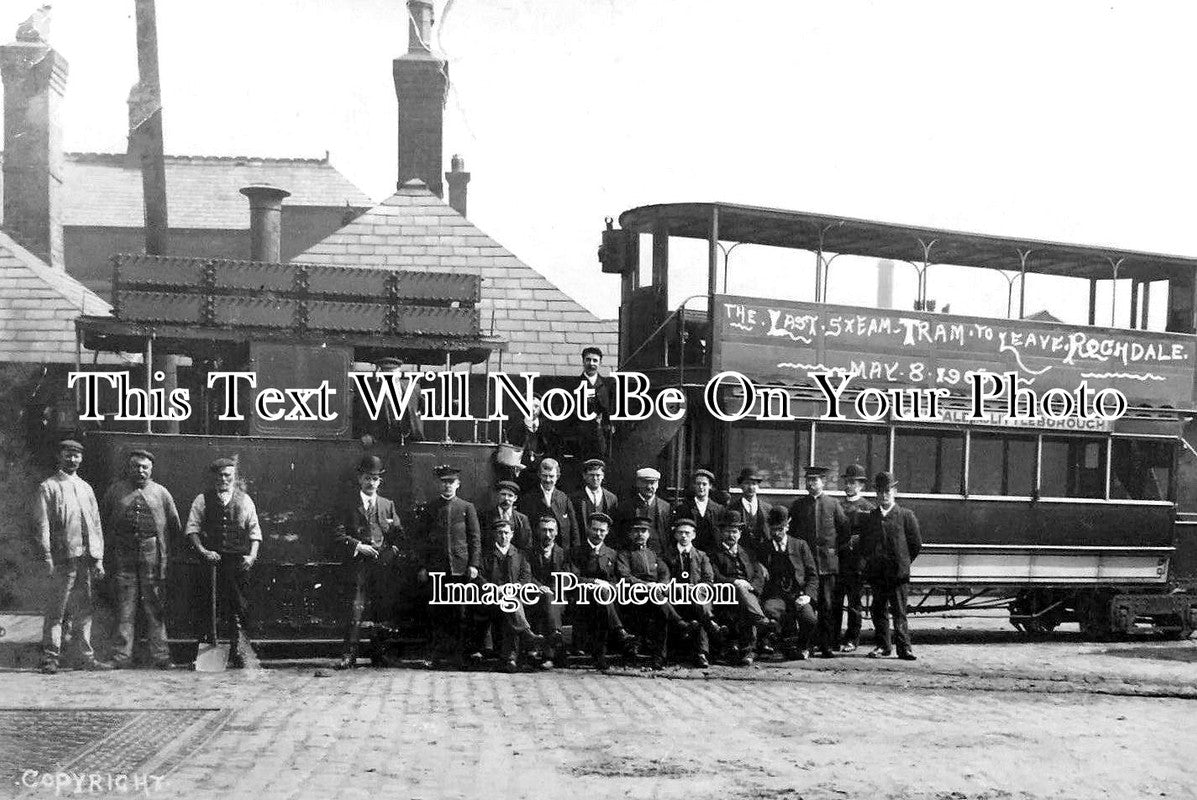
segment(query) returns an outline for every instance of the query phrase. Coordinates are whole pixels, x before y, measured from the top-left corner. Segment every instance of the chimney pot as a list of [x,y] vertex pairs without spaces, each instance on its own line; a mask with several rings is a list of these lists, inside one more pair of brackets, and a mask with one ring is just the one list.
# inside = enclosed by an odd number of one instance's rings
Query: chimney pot
[[431,53],[431,43],[432,29],[434,22],[434,12],[432,3],[428,0],[407,0],[407,10],[409,18],[409,54]]
[[464,159],[460,155],[454,154],[451,159],[451,171],[445,173],[446,182],[448,183],[449,205],[463,217],[467,216],[467,201],[468,185],[471,175],[465,171]]
[[248,198],[250,207],[250,259],[254,261],[276,263],[281,262],[281,229],[282,201],[291,194],[287,191],[267,184],[252,184],[241,189],[241,193]]

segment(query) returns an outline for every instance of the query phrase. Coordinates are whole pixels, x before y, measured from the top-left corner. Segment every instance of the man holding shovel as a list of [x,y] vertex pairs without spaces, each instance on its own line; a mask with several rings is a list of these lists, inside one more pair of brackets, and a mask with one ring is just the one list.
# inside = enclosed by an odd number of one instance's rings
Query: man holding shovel
[[219,458],[209,465],[210,489],[196,497],[192,504],[185,532],[202,559],[210,565],[219,604],[224,610],[229,640],[228,667],[243,668],[246,660],[240,650],[241,633],[247,630],[249,617],[248,594],[250,583],[250,571],[256,559],[262,536],[255,505],[250,497],[236,485],[236,462],[229,458]]

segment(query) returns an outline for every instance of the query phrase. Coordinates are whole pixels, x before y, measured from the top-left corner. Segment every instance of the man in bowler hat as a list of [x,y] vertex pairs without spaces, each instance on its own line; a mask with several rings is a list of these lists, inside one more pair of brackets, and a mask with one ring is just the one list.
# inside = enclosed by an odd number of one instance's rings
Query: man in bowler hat
[[[358,654],[362,618],[385,626],[393,621],[393,598],[396,590],[394,569],[402,528],[395,504],[378,492],[386,471],[382,459],[374,455],[364,455],[356,468],[356,490],[341,512],[334,536],[334,544],[351,576],[353,591],[350,625],[346,637],[344,653],[336,668],[345,669],[354,668]],[[375,627],[371,638],[370,659],[376,665],[383,665],[385,632]]]
[[777,632],[777,625],[766,616],[761,606],[760,596],[765,584],[766,572],[751,551],[740,542],[744,527],[743,517],[738,510],[733,509],[725,512],[720,524],[723,543],[710,556],[716,581],[734,585],[738,605],[730,614],[726,612],[730,625],[738,634],[739,663],[743,666],[751,666],[754,661],[758,629],[766,634]]
[[[837,588],[837,605],[844,608],[848,624],[839,643],[841,652],[854,652],[859,645],[864,612],[862,602],[863,581],[861,575],[860,538],[869,513],[875,508],[875,504],[861,494],[868,479],[865,470],[860,464],[853,464],[846,469],[843,476],[845,496],[841,502],[847,521],[850,535],[847,546],[840,550],[840,570]],[[837,618],[835,630],[839,631],[839,622]]]
[[771,504],[758,497],[758,491],[764,476],[755,466],[744,466],[736,479],[742,492],[739,501],[731,503],[729,507],[741,513],[745,527],[743,533],[746,546],[754,550],[759,548],[767,541],[768,535],[767,517]]
[[[915,660],[907,623],[907,605],[911,563],[918,555],[921,548],[921,539],[918,520],[912,511],[898,505],[895,500],[897,481],[891,472],[881,472],[875,478],[878,506],[868,515],[860,543],[861,552],[865,561],[865,576],[872,588],[872,616],[878,644],[868,657],[886,657],[892,654],[892,645],[896,643],[898,657],[904,660]],[[892,617],[892,644],[889,617]]]
[[815,601],[818,623],[817,643],[822,657],[831,659],[838,644],[836,629],[841,612],[837,603],[836,585],[839,568],[839,551],[848,545],[849,534],[847,518],[838,501],[825,493],[825,478],[829,470],[819,466],[808,466],[805,471],[807,495],[798,499],[791,505],[789,534],[806,542],[815,558],[819,577],[819,586]]
[[762,592],[762,607],[766,615],[780,625],[783,638],[783,652],[788,659],[804,660],[809,657],[810,640],[816,626],[816,616],[811,602],[818,589],[818,573],[814,558],[804,541],[788,535],[789,514],[785,506],[773,506],[768,515],[770,541],[758,555],[769,573]]

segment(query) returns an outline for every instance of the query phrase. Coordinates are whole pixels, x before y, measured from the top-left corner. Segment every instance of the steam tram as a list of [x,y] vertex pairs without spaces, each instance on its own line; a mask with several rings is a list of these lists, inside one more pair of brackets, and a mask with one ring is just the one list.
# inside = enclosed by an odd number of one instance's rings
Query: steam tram
[[[1012,624],[1028,632],[1045,633],[1065,622],[1077,622],[1085,635],[1100,638],[1148,625],[1167,635],[1188,637],[1197,621],[1197,455],[1193,447],[1197,358],[1197,259],[964,233],[730,204],[687,203],[637,207],[608,222],[599,253],[604,272],[621,275],[620,369],[643,372],[656,388],[679,385],[687,394],[689,412],[684,421],[648,420],[617,439],[621,465],[656,460],[679,492],[693,468],[708,467],[736,495],[735,476],[748,463],[766,475],[759,492],[770,502],[790,503],[802,493],[802,465],[827,465],[837,477],[851,463],[898,473],[901,502],[914,509],[922,524],[924,551],[913,566],[914,612],[1008,606]],[[1071,392],[1084,381],[1094,390],[1111,387],[1123,391],[1131,407],[1118,420],[1012,421],[999,414],[968,421],[968,372],[1015,373],[1039,394],[1054,386]],[[906,262],[918,275],[914,311],[827,303],[833,260],[843,254]],[[813,302],[726,294],[728,261],[740,244],[766,246],[793,265],[797,250],[813,254]],[[1001,271],[1009,282],[1010,320],[936,313],[927,293],[929,267],[938,275],[949,268],[972,267]],[[706,411],[701,394],[709,379],[726,371],[739,372],[759,386],[782,388],[788,397],[791,420],[722,422]],[[1064,276],[1089,289],[1088,325],[1023,319],[1028,276]],[[867,388],[947,388],[939,421],[912,421],[903,417],[863,420],[851,401]],[[1125,328],[1096,326],[1099,291],[1113,295],[1131,282],[1130,323]],[[840,405],[844,419],[827,419],[825,396],[808,375],[816,369],[851,377]],[[1166,289],[1166,331],[1147,330],[1152,289]],[[705,271],[705,287],[673,306],[670,283],[692,280]],[[739,409],[745,402],[734,385],[721,389],[722,408]],[[770,272],[757,277],[737,263],[736,282],[768,286]],[[1012,308],[1015,283],[1020,285],[1018,310]]]

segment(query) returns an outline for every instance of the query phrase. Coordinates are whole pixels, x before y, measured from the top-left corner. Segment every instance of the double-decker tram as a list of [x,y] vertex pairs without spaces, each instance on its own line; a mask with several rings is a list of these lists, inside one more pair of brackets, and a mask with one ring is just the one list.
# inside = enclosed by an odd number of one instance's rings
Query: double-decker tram
[[[913,565],[914,612],[1008,606],[1014,626],[1038,634],[1075,621],[1087,636],[1102,637],[1149,626],[1168,635],[1189,636],[1197,619],[1197,451],[1193,449],[1197,355],[1197,259],[907,226],[731,204],[683,203],[637,207],[608,222],[599,255],[604,271],[622,276],[619,369],[644,373],[654,387],[683,386],[689,404],[685,420],[651,419],[625,427],[616,443],[619,464],[657,463],[678,492],[696,467],[710,468],[734,496],[739,469],[750,464],[763,474],[762,497],[787,504],[803,493],[802,470],[807,463],[827,466],[834,480],[851,464],[897,473],[901,500],[921,521],[925,549]],[[828,289],[840,256],[886,259],[917,276],[914,302],[903,308],[829,304]],[[1007,319],[939,313],[928,296],[930,280],[950,274],[992,279],[1008,299]],[[1027,299],[1038,285],[1075,284],[1080,312],[1088,289],[1087,325],[1024,317]],[[980,372],[1015,380],[1026,401],[1051,397],[1050,411],[1010,416],[995,383]],[[742,419],[718,419],[702,400],[712,377],[735,372],[751,381],[720,380],[716,409],[729,416],[754,405]],[[1067,413],[1067,399],[1087,391],[1109,414]],[[937,415],[914,414],[912,389],[941,395]],[[756,274],[741,245],[767,246],[771,265]],[[670,285],[692,280],[705,269],[706,282],[684,301]],[[817,371],[843,390],[832,416]],[[971,393],[976,382],[996,400],[974,415]],[[813,301],[783,299],[813,275]],[[789,419],[761,420],[767,403],[785,405]],[[726,293],[729,261],[736,285],[751,288],[747,295]],[[881,408],[896,388],[911,402]],[[791,265],[778,281],[777,258]],[[1005,283],[974,269],[1000,271]],[[1128,401],[1123,412],[1110,389]]]

